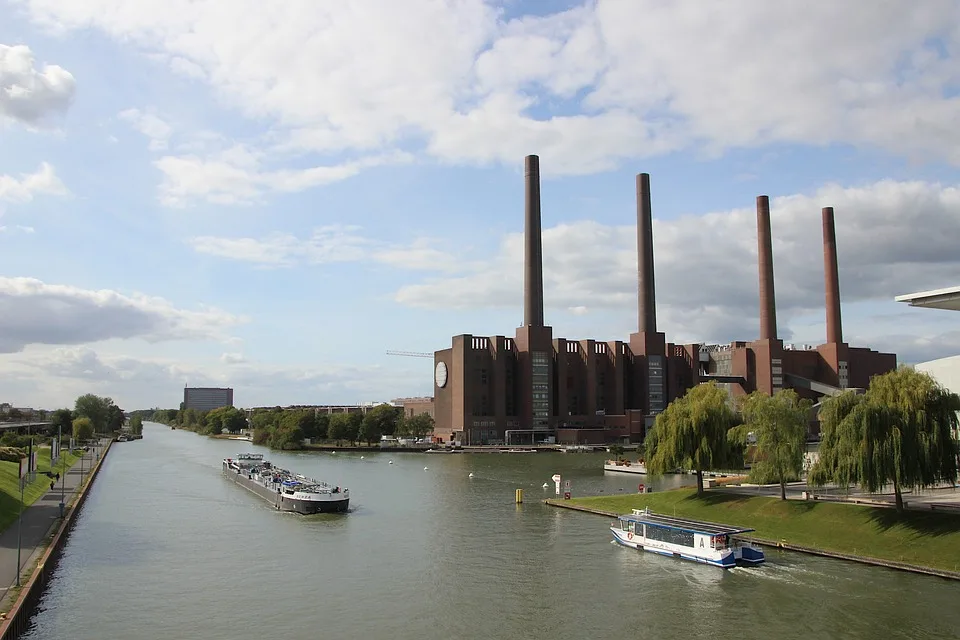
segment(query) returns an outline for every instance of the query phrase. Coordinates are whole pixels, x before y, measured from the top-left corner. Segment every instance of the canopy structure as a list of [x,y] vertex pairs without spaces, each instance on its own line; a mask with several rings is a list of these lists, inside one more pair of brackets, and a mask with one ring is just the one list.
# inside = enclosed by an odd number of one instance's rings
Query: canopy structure
[[896,296],[895,301],[910,304],[908,306],[956,311],[960,311],[960,286],[926,291],[915,293]]
[[639,522],[661,527],[710,535],[731,535],[755,531],[751,528],[744,528],[675,517],[652,513],[648,510],[639,510],[635,509],[631,515],[619,515],[620,520]]

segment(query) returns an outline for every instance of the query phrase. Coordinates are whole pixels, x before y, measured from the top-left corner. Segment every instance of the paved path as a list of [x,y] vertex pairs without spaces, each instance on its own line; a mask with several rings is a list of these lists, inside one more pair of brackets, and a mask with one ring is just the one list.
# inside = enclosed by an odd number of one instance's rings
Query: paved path
[[[931,504],[952,507],[953,511],[960,510],[960,486],[941,486],[936,488],[928,488],[918,492],[905,491],[902,496],[909,510],[930,510]],[[787,498],[802,500],[802,492],[811,492],[826,498],[847,496],[850,500],[863,499],[893,505],[896,500],[891,488],[882,493],[869,493],[852,486],[847,494],[836,487],[828,489],[807,486],[805,482],[794,482],[787,485]],[[779,497],[780,493],[779,485],[751,485],[745,486],[727,485],[722,487],[723,491],[752,495],[763,495]]]
[[[19,532],[20,536],[20,564],[22,568],[34,566],[43,551],[42,544],[60,520],[61,493],[66,507],[81,484],[81,475],[87,477],[98,456],[103,452],[103,446],[91,447],[91,451],[85,454],[82,460],[78,460],[56,484],[54,489],[50,490],[34,503],[24,509],[22,516],[22,528]],[[10,603],[7,597],[10,590],[16,587],[18,550],[18,521],[14,520],[8,528],[0,533],[0,610],[8,610]]]

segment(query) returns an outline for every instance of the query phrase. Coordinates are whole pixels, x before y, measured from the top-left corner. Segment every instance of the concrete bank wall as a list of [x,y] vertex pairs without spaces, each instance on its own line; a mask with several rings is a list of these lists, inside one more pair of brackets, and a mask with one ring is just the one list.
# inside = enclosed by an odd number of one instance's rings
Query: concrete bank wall
[[0,625],[0,640],[14,640],[27,630],[36,605],[55,569],[62,552],[62,549],[84,503],[89,490],[96,478],[101,466],[113,443],[109,442],[89,474],[85,485],[80,488],[72,506],[67,511],[29,578],[23,585],[5,620]]
[[[876,566],[922,574],[960,581],[960,572],[942,570],[906,563],[891,561],[816,549],[790,543],[743,536],[744,539],[763,546],[840,559]],[[543,502],[551,506],[604,516],[616,519],[620,514],[613,512],[572,504],[562,500],[547,499]]]

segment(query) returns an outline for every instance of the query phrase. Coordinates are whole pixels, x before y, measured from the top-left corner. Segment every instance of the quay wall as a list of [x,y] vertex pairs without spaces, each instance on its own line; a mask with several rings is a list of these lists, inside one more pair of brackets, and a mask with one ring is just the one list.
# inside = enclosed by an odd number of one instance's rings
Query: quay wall
[[84,485],[79,490],[61,522],[46,547],[31,574],[22,587],[6,618],[0,624],[0,640],[14,640],[27,630],[34,610],[49,580],[53,576],[64,545],[82,507],[87,495],[97,476],[101,466],[113,443],[109,441],[95,466],[91,470]]
[[[955,572],[906,563],[877,559],[851,554],[847,554],[818,549],[789,543],[782,541],[775,541],[753,537],[742,536],[744,540],[768,547],[839,559],[898,570],[934,576],[960,581],[960,572]],[[617,519],[620,514],[613,512],[575,504],[571,504],[563,500],[553,499],[544,499],[544,503],[550,506],[568,509]]]

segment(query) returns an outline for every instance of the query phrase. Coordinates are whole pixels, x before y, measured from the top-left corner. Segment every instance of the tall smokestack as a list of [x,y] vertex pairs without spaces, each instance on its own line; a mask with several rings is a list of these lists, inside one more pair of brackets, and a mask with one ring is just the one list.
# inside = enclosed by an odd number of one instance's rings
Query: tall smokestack
[[757,216],[758,238],[760,312],[760,340],[777,340],[776,314],[771,230],[769,206],[769,200],[767,196],[763,195],[757,197]]
[[842,343],[842,331],[837,253],[835,229],[834,211],[832,207],[824,207],[822,213],[823,247],[825,278],[826,320],[827,344]]
[[525,158],[525,252],[524,275],[524,326],[544,327],[541,228],[539,157],[535,155],[530,155]]
[[636,176],[637,202],[638,277],[639,325],[639,332],[653,333],[657,332],[656,317],[654,263],[651,199],[649,173],[641,173]]

